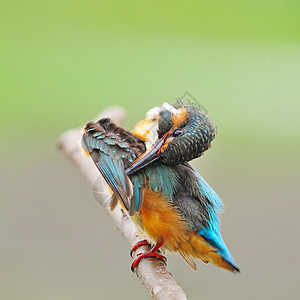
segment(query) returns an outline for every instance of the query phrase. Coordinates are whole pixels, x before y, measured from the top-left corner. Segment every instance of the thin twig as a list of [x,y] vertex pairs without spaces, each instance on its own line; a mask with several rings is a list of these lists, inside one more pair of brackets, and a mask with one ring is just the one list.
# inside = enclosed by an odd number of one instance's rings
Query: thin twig
[[[97,201],[104,206],[107,212],[111,217],[118,228],[129,243],[131,247],[144,237],[138,234],[135,226],[119,205],[111,212],[107,200],[110,196],[109,190],[102,176],[99,177],[99,172],[90,158],[82,155],[78,144],[81,134],[82,128],[77,128],[64,132],[59,139],[59,148],[80,170],[92,186],[98,178],[97,185],[93,186],[95,196]],[[161,261],[155,258],[147,258],[141,260],[135,271],[136,275],[147,289],[153,299],[167,299],[182,300],[187,299],[183,290],[176,282],[166,268],[165,264]],[[111,107],[101,113],[98,118],[109,117],[118,123],[123,123],[125,116],[124,110],[118,107]],[[149,246],[141,246],[136,251],[133,258],[136,258],[138,253],[149,251]]]

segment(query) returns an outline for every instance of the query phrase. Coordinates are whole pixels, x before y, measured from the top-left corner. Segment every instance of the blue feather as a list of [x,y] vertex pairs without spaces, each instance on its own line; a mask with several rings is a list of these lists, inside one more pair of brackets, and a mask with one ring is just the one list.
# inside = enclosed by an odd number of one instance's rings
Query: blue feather
[[135,202],[136,208],[139,207],[140,201],[144,200],[142,199],[140,199],[139,196],[139,188],[137,184],[135,184],[134,187],[135,198]]
[[208,229],[204,227],[200,230],[197,233],[203,237],[212,247],[214,247],[217,251],[222,257],[225,260],[235,267],[238,268],[235,263],[233,258],[228,249],[221,235],[219,230],[219,226],[211,223]]
[[162,165],[157,165],[154,167],[150,167],[146,169],[146,176],[149,181],[150,187],[150,189],[154,191],[161,192],[169,199],[171,200],[172,199],[177,187],[179,178],[178,177],[178,173],[172,167],[167,165],[161,164]]
[[223,207],[222,201],[215,191],[211,188],[208,184],[201,176],[196,170],[193,170],[195,174],[198,178],[198,183],[201,194],[205,196],[213,206],[217,212],[221,212]]
[[144,196],[144,192],[145,184],[144,175],[141,173],[133,175],[130,178],[134,186],[134,196],[132,200],[136,201],[135,202],[134,204],[135,208],[135,211],[137,211],[139,212],[141,208]]
[[221,212],[223,207],[222,202],[220,198],[216,193],[207,183],[201,176],[198,172],[194,170],[194,172],[198,178],[198,183],[201,194],[205,196],[209,201],[211,205],[208,210],[209,215],[210,217],[208,227],[202,227],[197,233],[205,238],[205,239],[211,246],[215,248],[222,257],[224,259],[232,265],[237,268],[234,262],[234,260],[227,247],[221,235],[219,227],[220,223],[218,215],[218,212]]

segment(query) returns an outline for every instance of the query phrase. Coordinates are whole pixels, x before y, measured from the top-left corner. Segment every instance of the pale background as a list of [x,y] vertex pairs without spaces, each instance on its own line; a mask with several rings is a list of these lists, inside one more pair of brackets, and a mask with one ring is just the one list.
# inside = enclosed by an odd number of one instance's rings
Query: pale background
[[205,107],[218,127],[218,134],[210,150],[194,164],[205,179],[213,186],[225,203],[225,212],[222,216],[222,234],[241,269],[241,274],[235,275],[210,265],[206,266],[199,262],[197,274],[191,270],[178,255],[168,255],[168,268],[187,293],[189,299],[299,299],[299,248],[300,244],[299,213],[300,84],[300,2],[291,0],[213,1],[153,1],[147,4],[140,1],[27,1],[15,0],[0,4],[1,45],[0,49],[1,151],[0,254],[0,299],[148,299],[147,293],[130,270],[129,246],[93,198],[91,190],[77,169],[56,152],[56,142],[60,133],[92,119],[107,105],[122,105],[128,112],[126,127],[130,129],[152,107],[166,101],[173,102],[188,90]]

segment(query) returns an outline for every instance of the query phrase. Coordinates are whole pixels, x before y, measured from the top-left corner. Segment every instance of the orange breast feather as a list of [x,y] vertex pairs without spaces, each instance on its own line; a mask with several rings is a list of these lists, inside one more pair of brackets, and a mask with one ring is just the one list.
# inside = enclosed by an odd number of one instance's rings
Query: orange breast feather
[[[145,233],[154,243],[160,240],[164,240],[164,247],[171,251],[176,251],[178,246],[182,241],[186,239],[188,227],[186,221],[181,217],[176,208],[172,206],[170,202],[160,193],[152,191],[148,188],[146,188],[145,191],[143,204],[140,211],[139,216],[141,222]],[[133,217],[134,223],[136,221]]]
[[192,230],[188,225],[188,224],[180,215],[177,209],[160,193],[152,191],[148,188],[146,188],[142,207],[140,213],[132,217],[132,219],[141,230],[155,243],[163,239],[164,243],[163,248],[173,252],[179,252],[184,258],[192,257],[200,259],[205,263],[210,262],[226,269],[231,269],[231,267],[225,262],[217,251],[205,241],[205,239]]

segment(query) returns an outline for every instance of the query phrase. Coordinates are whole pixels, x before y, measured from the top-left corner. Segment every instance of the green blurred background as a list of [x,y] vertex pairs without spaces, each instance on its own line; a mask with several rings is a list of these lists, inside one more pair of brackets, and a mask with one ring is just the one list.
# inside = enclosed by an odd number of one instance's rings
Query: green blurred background
[[171,103],[188,91],[205,107],[218,127],[218,134],[212,148],[194,164],[198,170],[223,198],[225,205],[222,228],[223,235],[243,273],[236,276],[212,266],[198,263],[199,270],[196,274],[186,266],[178,255],[168,255],[169,268],[190,299],[296,299],[299,295],[299,204],[300,97],[300,2],[296,0],[184,1],[95,1],[91,0],[31,1],[12,0],[0,3],[0,92],[1,106],[0,119],[2,130],[1,164],[0,257],[0,299],[147,299],[147,293],[130,270],[129,247],[92,196],[91,190],[77,170],[56,151],[56,141],[64,130],[79,126],[92,119],[104,108],[111,105],[121,105],[129,112],[125,127],[130,128],[145,115],[147,110],[166,101]]

